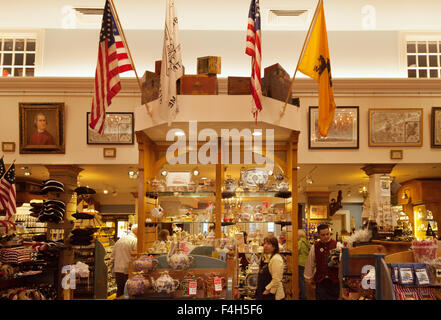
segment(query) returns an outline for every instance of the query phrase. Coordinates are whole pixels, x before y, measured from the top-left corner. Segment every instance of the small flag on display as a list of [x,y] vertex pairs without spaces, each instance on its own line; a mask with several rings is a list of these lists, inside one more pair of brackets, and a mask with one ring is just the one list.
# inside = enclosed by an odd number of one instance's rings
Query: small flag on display
[[102,22],[98,54],[98,58],[95,76],[94,95],[92,103],[91,117],[89,126],[101,135],[103,133],[106,114],[106,108],[110,106],[112,99],[120,90],[121,86],[119,74],[130,70],[134,70],[133,65],[122,40],[119,29],[115,21],[115,17],[112,11],[110,2],[106,0]]
[[177,94],[176,81],[183,76],[183,69],[181,53],[181,46],[178,35],[178,22],[174,0],[167,0],[166,5],[166,13],[163,50],[160,79],[160,91],[159,95],[160,103],[160,117],[170,125],[175,118],[179,110],[177,102]]
[[252,57],[251,62],[251,80],[250,87],[254,102],[252,112],[257,122],[258,111],[259,113],[262,109],[262,99],[261,76],[261,32],[260,9],[259,0],[252,0],[250,7],[248,21],[248,25],[246,41],[246,53]]
[[[9,220],[11,216],[16,213],[16,200],[15,177],[15,164],[12,164],[9,169],[0,181],[0,204],[6,212],[7,220]],[[2,165],[4,171],[4,166],[3,159],[1,159],[0,170]]]

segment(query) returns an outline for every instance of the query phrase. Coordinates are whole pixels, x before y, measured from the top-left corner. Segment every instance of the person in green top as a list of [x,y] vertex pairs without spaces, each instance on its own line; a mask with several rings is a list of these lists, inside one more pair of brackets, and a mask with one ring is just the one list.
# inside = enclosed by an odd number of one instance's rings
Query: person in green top
[[306,237],[306,232],[302,229],[298,229],[298,263],[299,285],[299,300],[306,300],[306,290],[304,278],[304,272],[306,261],[308,257],[310,248],[310,244]]

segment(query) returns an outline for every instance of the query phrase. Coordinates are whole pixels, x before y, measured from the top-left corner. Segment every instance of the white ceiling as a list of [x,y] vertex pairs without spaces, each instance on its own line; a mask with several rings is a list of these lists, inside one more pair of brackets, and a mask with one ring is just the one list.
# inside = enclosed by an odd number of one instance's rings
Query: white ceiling
[[[441,1],[437,0],[369,0],[329,0],[324,2],[328,30],[364,30],[371,28],[375,30],[428,30],[439,31],[441,27],[441,20],[438,15],[441,10]],[[98,28],[101,20],[101,16],[85,16],[72,9],[77,7],[96,8],[103,8],[105,0],[22,0],[18,1],[0,0],[0,12],[4,13],[0,22],[0,29],[19,28]],[[245,30],[246,26],[250,0],[224,0],[220,1],[194,0],[175,0],[181,30]],[[313,14],[318,1],[304,0],[261,0],[262,30],[306,30]],[[158,30],[163,29],[165,13],[165,0],[113,0],[124,29],[143,29]],[[270,9],[307,10],[305,14],[297,18],[280,18],[277,23],[271,23],[269,13]]]

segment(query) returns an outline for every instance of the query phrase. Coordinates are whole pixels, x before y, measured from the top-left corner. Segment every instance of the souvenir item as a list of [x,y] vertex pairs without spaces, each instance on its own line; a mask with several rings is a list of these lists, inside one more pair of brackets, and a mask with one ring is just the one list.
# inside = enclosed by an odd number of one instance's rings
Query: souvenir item
[[288,191],[289,187],[289,184],[286,182],[281,182],[278,186],[278,191],[283,192],[284,192]]
[[426,268],[415,268],[415,274],[418,286],[419,285],[429,285],[430,283],[428,275]]
[[414,256],[415,262],[423,263],[436,259],[437,252],[438,248],[437,239],[432,239],[434,240],[426,240],[418,241],[416,240],[412,242],[412,249],[414,253]]
[[153,208],[150,212],[153,217],[158,218],[162,217],[164,215],[164,211],[162,207],[159,204],[157,208]]
[[180,283],[178,280],[174,279],[169,275],[167,271],[165,271],[161,273],[160,277],[155,280],[151,277],[151,282],[153,287],[156,292],[161,293],[161,292],[169,294],[173,292],[179,287]]
[[188,269],[193,262],[195,257],[184,254],[181,249],[178,249],[176,253],[169,257],[167,257],[167,262],[172,269],[175,270],[184,270]]
[[234,192],[236,191],[236,187],[235,180],[234,181],[231,177],[227,177],[229,178],[225,181],[225,191],[228,192]]
[[226,279],[215,274],[211,273],[210,273],[205,281],[205,289],[207,298],[211,298],[220,296],[223,290],[226,286]]
[[196,183],[193,181],[192,181],[188,184],[187,188],[188,192],[195,192],[196,190]]
[[259,212],[255,212],[254,215],[254,221],[259,222],[263,221],[264,215],[263,217],[263,213]]
[[132,296],[141,295],[146,293],[148,288],[150,288],[150,281],[142,276],[141,274],[136,274],[135,276],[127,280],[127,289],[130,296]]
[[152,190],[156,192],[159,191],[159,187],[161,184],[162,183],[158,180],[155,179],[151,181]]
[[185,296],[195,296],[199,293],[200,293],[203,288],[203,279],[200,277],[195,278],[197,277],[189,272],[181,281],[179,289],[182,290],[182,295]]
[[265,184],[268,180],[268,176],[267,172],[263,169],[250,169],[252,170],[248,170],[243,173],[242,180],[245,186],[251,187],[255,187],[259,185]]
[[400,268],[399,273],[400,279],[400,283],[405,285],[414,284],[414,280],[413,275],[412,268],[408,267],[410,268],[405,267],[407,268]]
[[154,270],[157,266],[159,262],[156,258],[154,260],[152,256],[142,255],[142,256],[133,262],[133,267],[136,272],[141,272],[148,273]]

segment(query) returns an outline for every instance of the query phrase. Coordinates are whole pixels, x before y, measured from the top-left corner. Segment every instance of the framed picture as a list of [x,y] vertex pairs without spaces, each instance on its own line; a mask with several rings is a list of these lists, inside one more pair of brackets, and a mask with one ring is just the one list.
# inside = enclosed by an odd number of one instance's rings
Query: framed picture
[[309,120],[308,143],[309,149],[359,149],[359,106],[336,107],[334,119],[329,129],[327,137],[322,137],[319,132],[318,127],[318,107],[312,106],[309,109]]
[[5,152],[15,152],[15,142],[2,142],[2,151]]
[[116,156],[116,148],[104,148],[103,151],[103,156],[106,158],[115,158]]
[[390,159],[403,159],[403,150],[390,150]]
[[431,144],[432,148],[441,148],[441,107],[432,107],[431,118]]
[[310,204],[309,209],[310,214],[309,219],[327,219],[328,217],[328,206],[326,205],[311,205]]
[[103,145],[104,144],[119,144],[117,145],[126,144],[134,144],[134,119],[133,112],[121,112],[123,113],[110,112],[106,113],[105,125],[103,134],[101,135],[95,132],[89,127],[90,119],[90,112],[87,112],[86,124],[87,136],[87,144]]
[[423,114],[423,108],[409,108],[397,109],[399,108],[389,109],[385,108],[383,109],[369,109],[369,146],[377,147],[386,146],[422,146],[423,136],[422,128]]
[[20,145],[20,154],[35,153],[65,153],[65,130],[64,107],[64,103],[19,103]]

